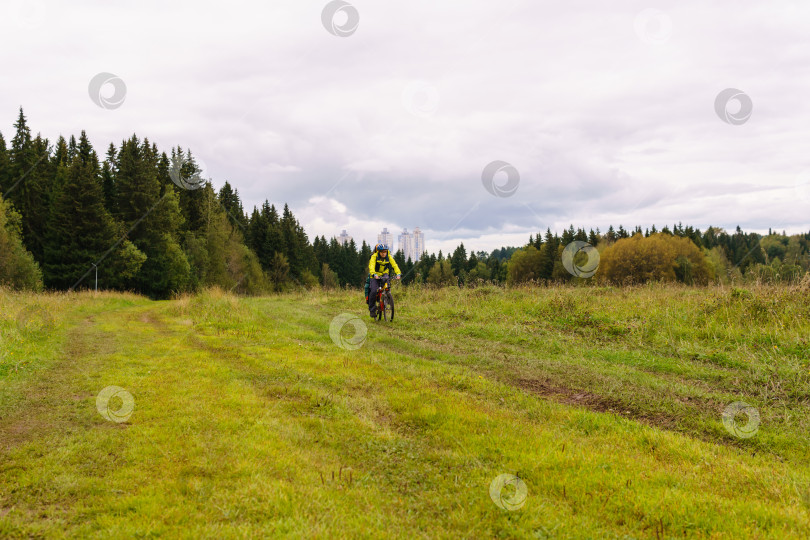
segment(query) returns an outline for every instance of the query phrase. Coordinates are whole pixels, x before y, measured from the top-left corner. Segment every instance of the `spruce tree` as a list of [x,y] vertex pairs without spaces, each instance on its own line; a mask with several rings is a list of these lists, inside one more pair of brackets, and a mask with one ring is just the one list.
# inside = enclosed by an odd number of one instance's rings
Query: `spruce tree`
[[[176,185],[169,174],[167,166],[166,177],[161,181],[176,188],[178,194],[180,207],[184,218],[183,231],[200,232],[204,227],[208,201],[201,188],[197,189],[183,189]],[[185,152],[182,148],[178,147],[171,150],[171,159],[166,158],[166,163],[177,163],[182,164],[179,171],[182,179],[189,179],[202,173],[201,168],[194,159],[190,151]]]
[[552,279],[554,263],[558,253],[558,239],[551,233],[550,228],[546,230],[545,239],[541,252],[542,256],[540,260],[541,265],[542,265],[538,272],[538,276],[542,279],[548,280]]
[[302,249],[303,247],[299,242],[299,238],[297,228],[297,223],[287,204],[285,204],[280,222],[280,230],[283,241],[290,274],[295,278],[300,278],[304,269],[304,265]]
[[344,246],[344,250],[346,261],[346,266],[345,270],[346,274],[346,282],[349,286],[354,287],[361,285],[364,282],[359,279],[362,268],[367,265],[367,260],[365,266],[361,261],[356,245],[353,239]]
[[372,248],[363,240],[358,256],[359,267],[359,274],[357,277],[358,282],[365,283],[365,280],[368,274],[368,267],[372,254]]
[[[315,255],[316,259],[322,270],[324,264],[328,264],[328,253],[329,247],[326,241],[324,235],[320,237],[316,236],[313,242],[313,248]],[[323,276],[318,275],[319,277]],[[331,271],[331,265],[330,268]]]
[[227,180],[219,192],[219,201],[225,210],[231,222],[243,231],[246,229],[246,220],[242,203],[239,197],[238,190],[234,190]]
[[397,250],[393,257],[395,262],[396,262],[401,271],[403,271],[404,266],[405,268],[406,260],[404,254],[401,250]]
[[47,227],[44,249],[44,271],[46,285],[58,289],[66,289],[76,286],[87,288],[94,286],[95,276],[94,263],[98,265],[99,286],[103,288],[124,287],[126,279],[133,277],[146,258],[128,242],[122,241],[121,231],[107,210],[100,180],[98,159],[83,131],[76,147],[73,160],[66,169],[64,182],[53,204]]
[[102,165],[101,175],[105,204],[108,210],[114,215],[118,214],[116,203],[117,195],[115,183],[115,176],[117,171],[116,158],[116,150],[113,144],[109,144],[106,158]]
[[414,269],[415,265],[409,256],[405,264],[401,269],[403,273],[403,277],[402,279],[403,285],[407,285],[413,282],[415,277],[414,275],[415,273]]
[[466,250],[462,242],[454,251],[451,257],[450,256],[451,267],[455,275],[459,275],[465,268],[467,260]]
[[15,124],[16,132],[9,150],[9,168],[10,176],[7,187],[4,191],[5,198],[11,201],[22,217],[22,231],[24,244],[40,264],[43,256],[43,235],[48,213],[49,202],[48,198],[49,190],[46,167],[49,154],[48,141],[38,136],[33,139],[22,109],[20,109],[18,119]]
[[64,137],[60,136],[57,140],[51,160],[53,165],[53,169],[56,169],[61,166],[66,167],[70,165],[70,161],[68,155],[67,143]]
[[[335,271],[338,276],[339,281],[345,276],[344,263],[342,256],[342,248],[335,237],[333,237],[329,240],[327,262],[332,270]],[[343,283],[341,280],[341,286]]]
[[[37,158],[33,151],[31,133],[26,120],[23,110],[20,108],[17,122],[13,125],[16,129],[15,135],[12,139],[9,151],[11,181],[9,186],[3,191],[7,192],[24,177],[25,173],[33,167]],[[17,195],[11,197],[7,194],[6,199],[15,202],[20,197]]]
[[564,245],[567,245],[574,241],[575,233],[576,235],[573,225],[570,225],[569,230],[564,230],[561,238]]
[[171,292],[184,290],[188,286],[190,267],[187,257],[179,245],[178,236],[183,219],[175,190],[162,188],[158,175],[158,157],[155,150],[146,138],[142,143],[135,135],[123,143],[118,156],[118,170],[115,176],[116,193],[115,202],[118,215],[125,226],[134,245],[148,257],[133,280],[136,290],[156,298],[166,298]]
[[478,257],[477,255],[473,250],[470,254],[469,259],[466,264],[465,269],[469,272],[476,268],[478,263]]
[[269,267],[269,261],[264,259],[262,250],[267,234],[267,230],[262,215],[255,205],[253,211],[249,219],[246,234],[246,240],[247,244],[259,258],[260,263],[265,270]]
[[[276,259],[275,253],[286,254],[288,250],[288,245],[282,232],[282,226],[275,206],[265,201],[262,210],[262,215],[266,229],[266,235],[262,248],[263,258],[259,257],[262,261],[266,260],[267,264],[266,268],[269,269],[274,265],[278,266],[280,259]],[[287,260],[287,270],[289,270],[289,263]]]

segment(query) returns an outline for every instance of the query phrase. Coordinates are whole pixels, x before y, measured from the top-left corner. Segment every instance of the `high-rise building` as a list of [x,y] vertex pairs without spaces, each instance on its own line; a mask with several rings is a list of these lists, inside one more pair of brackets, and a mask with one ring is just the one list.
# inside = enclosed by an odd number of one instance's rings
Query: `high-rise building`
[[341,234],[337,237],[337,239],[338,243],[345,246],[349,244],[352,240],[352,236],[348,235],[346,230],[342,230]]
[[412,262],[418,262],[425,251],[424,236],[419,227],[417,227],[413,230],[412,237],[413,253]]
[[384,228],[378,236],[377,240],[378,244],[387,244],[390,250],[392,248],[393,240],[393,234],[389,232],[387,228]]
[[[411,259],[414,263],[420,260],[425,250],[424,235],[417,226],[412,233],[408,232],[407,228],[403,229],[402,233],[397,236],[398,241],[397,250],[402,252],[405,260]],[[384,228],[377,238],[377,243],[385,243],[393,253],[394,250],[393,239],[393,234],[389,232],[387,228]]]
[[402,251],[404,258],[406,261],[410,258],[413,262],[414,258],[413,247],[413,238],[412,234],[408,232],[406,227],[398,237],[398,250]]

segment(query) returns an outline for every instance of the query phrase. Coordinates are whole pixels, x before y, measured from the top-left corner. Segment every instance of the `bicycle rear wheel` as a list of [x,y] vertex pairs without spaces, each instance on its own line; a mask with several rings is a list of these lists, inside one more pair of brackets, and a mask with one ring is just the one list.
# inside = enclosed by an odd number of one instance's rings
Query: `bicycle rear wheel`
[[386,291],[383,300],[384,304],[384,308],[383,315],[386,321],[393,321],[395,312],[394,307],[394,303],[393,298],[390,292]]

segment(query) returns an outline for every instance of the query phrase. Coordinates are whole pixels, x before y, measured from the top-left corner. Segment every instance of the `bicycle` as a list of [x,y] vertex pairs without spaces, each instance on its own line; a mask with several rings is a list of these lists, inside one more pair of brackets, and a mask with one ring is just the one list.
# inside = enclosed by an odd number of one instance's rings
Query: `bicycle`
[[377,291],[377,320],[393,321],[395,312],[394,303],[390,290],[390,283],[391,279],[388,274],[383,274],[380,278],[382,284]]

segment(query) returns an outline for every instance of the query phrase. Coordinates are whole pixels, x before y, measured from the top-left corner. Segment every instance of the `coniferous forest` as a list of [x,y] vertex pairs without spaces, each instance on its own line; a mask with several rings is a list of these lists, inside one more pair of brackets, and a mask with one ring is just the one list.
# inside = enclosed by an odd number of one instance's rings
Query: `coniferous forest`
[[[201,172],[190,150],[177,147],[167,152],[137,135],[107,148],[103,155],[91,146],[85,133],[51,141],[33,133],[21,108],[10,142],[0,133],[0,285],[30,289],[69,290],[95,288],[97,278],[99,289],[130,290],[158,299],[211,286],[249,295],[305,287],[362,287],[372,247],[365,243],[340,245],[335,238],[315,237],[312,242],[286,203],[280,209],[268,201],[246,213],[237,190],[226,181],[217,193],[209,180],[190,187],[176,178],[192,178]],[[739,227],[732,233],[711,226],[704,231],[680,224],[627,231],[623,226],[605,231],[568,228],[559,235],[549,230],[531,236],[526,246],[468,253],[462,243],[450,254],[425,254],[419,262],[404,260],[400,251],[394,255],[403,272],[404,283],[422,282],[437,285],[571,281],[575,278],[564,268],[560,258],[565,247],[576,239],[596,247],[602,260],[594,282],[635,283],[661,279],[694,284],[740,280],[783,282],[798,279],[810,268],[810,233],[790,236],[772,231],[767,235],[743,232]]]

